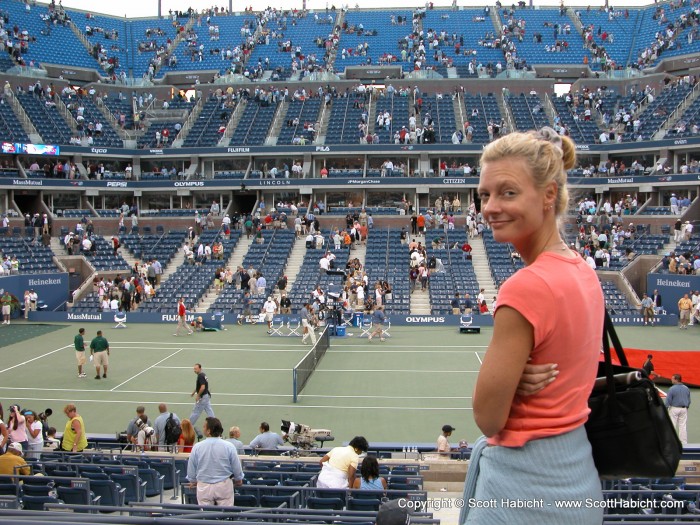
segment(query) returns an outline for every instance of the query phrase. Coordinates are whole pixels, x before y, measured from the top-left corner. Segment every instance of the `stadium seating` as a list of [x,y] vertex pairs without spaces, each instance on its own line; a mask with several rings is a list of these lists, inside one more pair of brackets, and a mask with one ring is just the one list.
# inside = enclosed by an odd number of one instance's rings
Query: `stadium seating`
[[204,105],[196,121],[187,134],[183,144],[184,147],[208,146],[215,146],[221,138],[219,131],[220,125],[226,125],[232,113],[231,111],[221,109],[221,102],[215,97],[210,97]]
[[[279,229],[275,230],[262,230],[262,243],[255,243],[251,245],[243,260],[243,267],[247,270],[252,267],[265,277],[267,284],[266,290],[259,290],[259,294],[251,297],[251,311],[255,313],[260,312],[265,299],[273,290],[283,271],[292,248],[294,240],[294,230]],[[242,313],[243,309],[241,298],[244,294],[243,290],[238,289],[234,286],[226,286],[207,311],[213,312],[217,311],[230,312],[238,314]],[[293,306],[297,306],[293,300]]]
[[358,104],[366,104],[364,96],[360,94],[354,93],[349,97],[335,98],[332,102],[331,112],[328,123],[325,142],[327,144],[358,144],[360,135],[357,127],[360,123],[363,110]]
[[262,145],[265,141],[269,129],[273,121],[277,107],[276,104],[265,105],[256,101],[251,99],[247,104],[231,138],[231,143],[243,145]]
[[16,236],[12,237],[0,237],[0,254],[11,258],[16,257],[19,262],[19,274],[44,273],[49,273],[57,271],[57,267],[53,261],[53,253],[50,247],[34,241],[33,237],[27,237]]
[[70,129],[56,107],[51,105],[47,105],[47,100],[35,94],[27,93],[22,93],[17,95],[17,99],[19,100],[28,116],[46,144],[68,144],[71,137]]
[[[463,259],[461,247],[467,240],[467,232],[460,230],[448,230],[446,234],[440,230],[431,230],[426,237],[428,260],[434,257],[440,261],[441,271],[431,270],[429,289],[431,311],[433,315],[443,315],[452,314],[451,301],[458,292],[462,298],[467,292],[471,296],[475,315],[478,311],[475,300],[479,292],[479,285],[471,261]],[[435,238],[443,238],[442,247],[437,250],[430,241]]]
[[144,311],[167,313],[176,313],[177,300],[182,297],[185,301],[186,306],[192,310],[214,282],[215,272],[219,267],[223,266],[230,256],[240,237],[240,231],[233,230],[228,240],[216,231],[205,231],[198,237],[198,243],[210,244],[221,241],[224,249],[223,261],[215,260],[210,260],[197,264],[186,261],[178,267],[177,271],[161,284],[157,291],[157,295],[143,302],[140,309]]
[[365,262],[365,270],[368,275],[370,284],[381,280],[388,282],[392,290],[391,297],[384,296],[385,310],[387,315],[397,314],[401,315],[410,313],[410,295],[408,275],[409,269],[409,259],[407,245],[400,243],[400,231],[394,230],[376,229],[371,232],[368,238]]
[[[294,99],[290,101],[277,140],[277,145],[291,145],[294,137],[304,137],[309,144],[314,140],[314,135],[305,129],[305,123],[315,124],[318,120],[322,101],[321,97],[314,97],[301,100]],[[296,118],[298,121],[297,125],[292,124]]]

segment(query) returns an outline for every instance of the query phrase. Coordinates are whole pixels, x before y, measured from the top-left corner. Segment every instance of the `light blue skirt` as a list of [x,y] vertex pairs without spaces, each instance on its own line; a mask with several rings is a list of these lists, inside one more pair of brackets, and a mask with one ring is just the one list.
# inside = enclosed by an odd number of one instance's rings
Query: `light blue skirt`
[[583,426],[577,429],[562,435],[530,441],[522,447],[512,448],[497,446],[487,446],[485,438],[480,438],[475,445],[472,454],[464,490],[464,504],[460,518],[460,524],[494,525],[498,524],[539,525],[599,525],[603,522],[602,494],[601,485],[592,457],[590,444]]

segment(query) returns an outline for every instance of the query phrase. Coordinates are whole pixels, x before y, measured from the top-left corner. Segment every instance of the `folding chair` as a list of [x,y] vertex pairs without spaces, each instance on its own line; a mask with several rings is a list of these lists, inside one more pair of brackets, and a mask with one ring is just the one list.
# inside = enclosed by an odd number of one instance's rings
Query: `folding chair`
[[372,332],[373,327],[371,317],[363,315],[361,326],[361,333],[359,337],[369,337]]
[[381,337],[385,338],[387,337],[391,337],[390,331],[391,327],[391,323],[390,319],[386,316],[385,321],[382,330],[382,332]]
[[471,325],[473,321],[473,316],[470,314],[464,314],[460,316],[460,328],[464,327],[465,328],[471,326]]
[[126,321],[127,321],[127,317],[125,312],[116,312],[114,316],[114,322],[117,323],[114,327],[115,329],[118,328],[127,328]]
[[282,333],[283,328],[284,330],[286,318],[281,315],[274,315],[272,320],[271,329],[271,335],[283,336],[286,335]]
[[300,331],[301,329],[301,321],[300,317],[294,316],[290,317],[287,325],[289,332],[286,336],[294,336],[301,337]]

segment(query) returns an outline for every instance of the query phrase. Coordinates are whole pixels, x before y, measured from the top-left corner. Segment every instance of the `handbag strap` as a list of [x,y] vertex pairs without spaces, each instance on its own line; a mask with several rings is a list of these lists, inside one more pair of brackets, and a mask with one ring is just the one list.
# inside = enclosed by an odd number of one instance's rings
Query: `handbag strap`
[[[613,344],[618,360],[622,366],[629,366],[627,359],[613,323],[606,308],[604,311],[605,315],[604,324],[604,333],[608,334],[610,339]],[[606,344],[606,339],[604,338],[604,348],[609,354],[609,344]]]
[[611,418],[615,420],[619,418],[619,406],[617,401],[610,346],[611,341],[621,365],[628,366],[628,362],[608,311],[604,308],[604,327],[602,337],[602,343],[605,361],[606,386],[608,397],[608,403]]

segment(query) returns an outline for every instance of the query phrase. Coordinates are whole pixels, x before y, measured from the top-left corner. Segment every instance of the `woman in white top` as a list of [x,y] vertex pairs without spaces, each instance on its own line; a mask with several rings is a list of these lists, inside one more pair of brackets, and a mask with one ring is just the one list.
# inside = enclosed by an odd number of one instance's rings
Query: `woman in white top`
[[25,411],[27,439],[28,441],[28,450],[27,457],[39,459],[44,443],[42,431],[42,423],[38,421],[33,411]]
[[343,447],[336,447],[332,449],[322,458],[320,462],[322,469],[318,477],[317,484],[317,488],[325,488],[346,489],[353,486],[356,472],[359,460],[359,455],[368,451],[368,442],[363,436],[357,436],[350,441],[349,446]]

